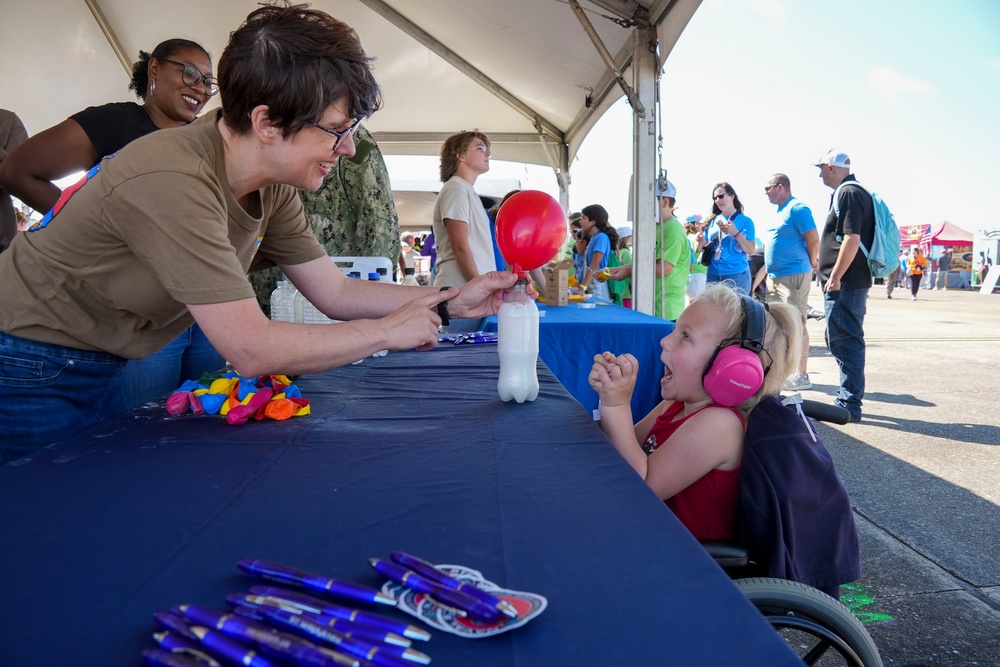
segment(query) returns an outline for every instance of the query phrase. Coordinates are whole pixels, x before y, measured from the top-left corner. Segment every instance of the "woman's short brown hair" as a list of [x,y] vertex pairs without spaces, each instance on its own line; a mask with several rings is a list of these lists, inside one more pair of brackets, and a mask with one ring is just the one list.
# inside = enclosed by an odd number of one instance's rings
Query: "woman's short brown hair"
[[344,110],[351,119],[367,118],[381,106],[380,91],[371,71],[371,59],[366,55],[354,30],[344,23],[321,11],[308,9],[306,5],[290,5],[287,0],[279,4],[265,5],[250,13],[243,24],[232,34],[219,62],[218,75],[224,120],[237,134],[245,134],[251,127],[250,113],[258,105],[267,105],[269,117],[286,137],[295,133],[308,123],[318,122],[333,103],[346,97],[349,108]]
[[447,138],[442,146],[440,156],[440,180],[445,183],[456,173],[459,164],[458,156],[467,151],[475,139],[481,139],[488,149],[491,143],[485,134],[477,130],[459,132]]

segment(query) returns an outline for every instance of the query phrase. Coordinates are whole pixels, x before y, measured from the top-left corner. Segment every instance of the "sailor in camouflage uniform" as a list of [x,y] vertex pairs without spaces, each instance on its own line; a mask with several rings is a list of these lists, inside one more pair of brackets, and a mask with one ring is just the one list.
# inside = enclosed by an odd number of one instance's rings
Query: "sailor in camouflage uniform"
[[[357,150],[353,158],[341,157],[326,178],[322,187],[316,191],[299,190],[299,194],[315,235],[330,256],[387,257],[394,266],[398,264],[401,252],[400,230],[388,173],[381,151],[370,132],[361,124],[352,136]],[[264,313],[270,317],[269,298],[282,274],[278,268],[272,268],[250,274],[250,280]]]

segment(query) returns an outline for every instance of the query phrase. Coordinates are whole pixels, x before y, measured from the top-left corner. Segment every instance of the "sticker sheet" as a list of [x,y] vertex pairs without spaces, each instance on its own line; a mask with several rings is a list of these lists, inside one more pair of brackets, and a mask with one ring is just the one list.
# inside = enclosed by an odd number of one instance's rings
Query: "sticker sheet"
[[547,605],[547,598],[534,593],[504,589],[485,579],[480,572],[460,565],[434,565],[439,571],[458,580],[469,583],[513,605],[518,613],[517,619],[504,616],[497,622],[480,622],[469,617],[459,617],[451,609],[441,606],[428,596],[391,581],[382,586],[382,592],[395,597],[399,609],[438,629],[467,638],[482,638],[500,634],[524,625],[544,611]]

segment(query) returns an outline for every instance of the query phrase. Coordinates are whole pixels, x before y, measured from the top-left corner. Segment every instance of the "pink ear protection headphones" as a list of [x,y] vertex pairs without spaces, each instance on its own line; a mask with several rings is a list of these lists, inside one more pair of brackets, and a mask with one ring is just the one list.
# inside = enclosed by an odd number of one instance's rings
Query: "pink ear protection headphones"
[[730,407],[739,405],[758,392],[770,365],[763,369],[759,355],[762,351],[771,359],[763,348],[766,314],[764,305],[750,297],[741,294],[743,319],[740,338],[723,340],[717,348],[708,363],[703,378],[703,385],[710,398],[717,404]]

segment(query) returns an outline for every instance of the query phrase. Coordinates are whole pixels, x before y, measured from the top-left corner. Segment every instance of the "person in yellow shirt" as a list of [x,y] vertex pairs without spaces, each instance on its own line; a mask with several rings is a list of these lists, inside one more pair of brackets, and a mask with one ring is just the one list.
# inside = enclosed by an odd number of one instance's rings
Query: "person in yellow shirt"
[[928,265],[927,260],[919,246],[914,246],[907,260],[906,267],[906,273],[910,280],[911,300],[916,300],[923,273],[926,271]]

